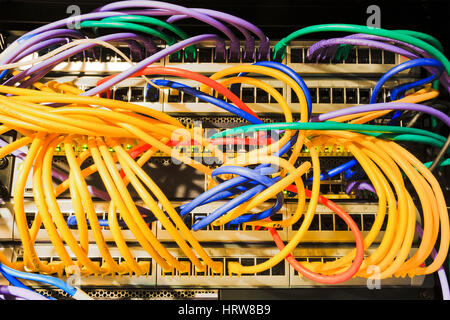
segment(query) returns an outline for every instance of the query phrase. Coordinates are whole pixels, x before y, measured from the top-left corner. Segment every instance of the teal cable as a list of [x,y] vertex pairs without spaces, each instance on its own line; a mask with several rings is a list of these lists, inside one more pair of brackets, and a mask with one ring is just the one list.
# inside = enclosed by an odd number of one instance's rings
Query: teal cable
[[[366,133],[366,134],[377,137],[377,138],[388,139],[395,141],[404,141],[420,143],[431,145],[438,148],[441,148],[445,145],[442,142],[433,138],[415,134],[395,134],[375,133]],[[450,154],[450,150],[446,151]]]
[[96,21],[91,20],[87,21],[82,21],[79,27],[86,28],[90,27],[95,28],[111,28],[124,29],[136,31],[148,34],[159,38],[165,41],[168,45],[172,45],[176,43],[176,39],[157,30],[148,27],[133,23],[123,22],[112,22]]
[[[450,158],[448,158],[446,159],[439,164],[440,167],[447,166],[449,166],[450,164]],[[430,162],[428,162],[424,163],[424,166],[428,168],[431,166],[432,162],[431,160]]]
[[[179,37],[183,40],[187,39],[189,37],[183,30],[178,27],[174,25],[158,19],[151,17],[147,16],[133,15],[122,15],[118,16],[114,16],[105,18],[100,21],[104,22],[134,22],[153,25],[166,29],[170,31]],[[195,59],[196,53],[195,46],[190,46],[185,48],[185,55],[191,54]]]
[[368,132],[393,133],[412,134],[429,137],[445,143],[446,139],[439,135],[425,130],[413,128],[392,126],[372,125],[356,124],[342,123],[330,121],[323,122],[319,122],[301,123],[297,122],[293,123],[278,123],[260,124],[243,126],[222,131],[215,134],[211,137],[212,139],[229,135],[244,133],[250,131],[288,130],[345,130],[363,133]]

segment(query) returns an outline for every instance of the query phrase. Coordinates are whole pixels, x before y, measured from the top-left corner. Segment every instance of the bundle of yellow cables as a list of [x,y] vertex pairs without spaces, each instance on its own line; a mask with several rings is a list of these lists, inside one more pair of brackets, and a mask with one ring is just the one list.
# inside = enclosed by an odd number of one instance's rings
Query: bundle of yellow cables
[[[23,146],[29,145],[29,150],[17,179],[13,193],[15,217],[24,250],[23,263],[11,263],[0,253],[0,262],[18,269],[49,274],[60,273],[69,266],[78,265],[84,274],[147,274],[149,265],[135,260],[121,232],[118,213],[139,243],[166,273],[177,269],[181,272],[189,272],[191,262],[199,273],[209,267],[214,273],[221,274],[224,266],[210,257],[158,186],[141,168],[157,152],[162,152],[193,167],[210,177],[212,169],[168,146],[168,141],[186,139],[198,141],[226,165],[245,166],[264,163],[279,166],[280,170],[272,174],[282,179],[261,193],[222,216],[213,224],[222,225],[251,210],[294,183],[299,193],[297,209],[288,219],[276,222],[256,221],[247,224],[267,227],[287,227],[297,222],[304,213],[305,220],[291,241],[276,255],[262,264],[244,267],[238,263],[229,263],[229,273],[257,273],[276,265],[298,246],[312,221],[319,200],[320,178],[320,163],[315,147],[332,143],[346,147],[359,162],[375,187],[379,200],[379,208],[375,222],[364,240],[364,249],[372,246],[388,213],[387,231],[377,249],[363,261],[357,275],[369,277],[368,266],[376,265],[381,269],[381,279],[391,276],[425,274],[436,271],[446,258],[449,244],[449,224],[446,204],[439,184],[427,168],[410,153],[394,142],[347,131],[301,131],[288,159],[272,156],[295,132],[287,130],[280,140],[272,144],[229,159],[209,140],[185,130],[181,123],[167,114],[134,104],[104,98],[78,96],[82,92],[71,83],[34,84],[39,90],[0,86],[0,99],[0,135],[13,129],[24,136],[0,149],[0,158]],[[308,114],[304,93],[291,78],[273,69],[257,66],[240,66],[227,69],[210,77],[227,87],[235,83],[246,83],[266,91],[279,103],[287,122],[293,122],[291,109],[283,97],[272,87],[259,79],[247,77],[224,78],[240,72],[258,73],[284,81],[299,96],[301,121],[306,123]],[[97,171],[111,200],[108,212],[109,227],[124,261],[119,264],[113,259],[103,236],[85,178]],[[190,263],[177,260],[157,239],[147,224],[127,188],[130,183],[144,204],[156,217],[189,259]],[[422,205],[424,232],[422,242],[414,255],[410,257],[416,220],[416,208],[406,187],[402,171],[412,183]],[[61,261],[47,264],[40,260],[33,247],[42,222]],[[62,144],[70,168],[69,178],[55,187],[52,180],[52,162],[56,147]],[[57,196],[69,189],[77,222],[79,241],[75,238],[59,208]],[[340,259],[322,264],[304,264],[312,270],[327,275],[337,274],[348,268],[355,257],[355,250]],[[33,179],[33,191],[38,210],[31,229],[28,228],[24,208],[24,187],[30,173]],[[147,144],[152,147],[135,160],[123,146],[130,139],[137,139],[138,145]],[[101,266],[88,257],[89,240],[88,224],[104,261]],[[383,111],[355,115],[333,120],[364,123],[390,112]],[[305,213],[306,202],[305,189],[301,178],[312,166],[314,179],[309,203]],[[429,99],[436,95],[435,91],[425,90],[398,101],[417,102]],[[312,162],[304,162],[297,169],[294,165],[304,144],[309,148]],[[431,253],[440,232],[440,246],[438,254],[433,263],[426,267],[421,266]],[[87,141],[88,148],[79,154],[74,153],[73,146],[75,140]],[[81,169],[89,157],[94,164]],[[65,247],[68,246],[77,259],[73,260]],[[203,84],[201,90],[206,91],[212,90]]]

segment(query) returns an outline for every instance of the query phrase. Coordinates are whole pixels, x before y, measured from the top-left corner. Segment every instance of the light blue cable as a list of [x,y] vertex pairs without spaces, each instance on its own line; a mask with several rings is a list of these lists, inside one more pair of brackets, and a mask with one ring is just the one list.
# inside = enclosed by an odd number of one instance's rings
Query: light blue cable
[[72,296],[79,290],[71,286],[64,281],[57,278],[39,274],[33,273],[22,272],[8,267],[4,265],[2,265],[3,270],[13,277],[39,282],[45,283],[56,287],[62,290],[71,296]]

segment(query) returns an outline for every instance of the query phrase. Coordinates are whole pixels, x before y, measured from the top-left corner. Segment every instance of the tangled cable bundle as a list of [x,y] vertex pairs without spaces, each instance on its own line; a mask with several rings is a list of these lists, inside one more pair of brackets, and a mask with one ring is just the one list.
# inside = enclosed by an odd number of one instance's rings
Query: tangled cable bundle
[[[104,6],[91,13],[80,16],[81,30],[63,30],[66,19],[38,28],[10,46],[0,55],[3,83],[0,87],[0,134],[15,131],[19,137],[11,143],[1,142],[0,159],[11,154],[24,160],[13,190],[14,215],[24,250],[23,262],[11,262],[0,252],[1,271],[13,285],[22,286],[15,278],[30,274],[70,274],[71,266],[77,265],[84,275],[146,275],[149,271],[149,262],[137,262],[124,237],[122,227],[126,225],[138,243],[165,272],[190,273],[192,263],[196,274],[209,268],[214,274],[222,274],[223,264],[212,259],[196,237],[196,232],[208,226],[242,225],[268,229],[280,252],[261,264],[246,266],[231,261],[227,267],[230,274],[255,274],[271,268],[284,259],[303,276],[321,283],[332,284],[344,282],[356,276],[368,278],[373,276],[372,267],[376,265],[379,279],[429,274],[439,270],[447,257],[450,239],[450,227],[445,197],[432,171],[448,164],[448,140],[435,132],[393,124],[406,109],[429,114],[449,127],[450,117],[444,112],[419,103],[437,98],[439,83],[448,90],[450,64],[443,54],[439,42],[431,36],[411,31],[393,31],[349,25],[321,25],[304,28],[281,40],[274,48],[274,57],[283,56],[285,47],[295,38],[312,32],[333,31],[357,32],[351,36],[319,41],[309,49],[309,57],[345,59],[351,47],[363,45],[401,54],[411,59],[386,73],[375,87],[369,104],[346,108],[323,114],[315,115],[308,87],[296,72],[282,63],[267,61],[228,67],[208,77],[182,68],[150,65],[168,55],[197,55],[195,46],[205,41],[216,41],[216,57],[236,58],[241,55],[238,39],[224,23],[237,28],[245,37],[244,57],[255,56],[254,34],[259,38],[258,59],[263,61],[269,54],[269,41],[258,28],[239,18],[207,9],[191,9],[155,1],[122,1]],[[111,99],[111,88],[126,79],[140,76],[147,84],[160,90],[167,88],[181,91],[242,118],[249,124],[219,132],[208,138],[165,113],[140,105]],[[335,261],[320,263],[297,262],[292,253],[301,243],[312,222],[319,204],[328,207],[346,223],[354,236],[356,248]],[[360,166],[369,181],[368,188],[378,197],[378,212],[371,228],[364,238],[353,218],[337,204],[320,194],[320,180],[356,166]],[[197,170],[213,182],[210,189],[180,207],[174,207],[159,185],[141,168],[159,152]],[[93,57],[95,45],[111,49],[131,65],[128,70],[101,79],[94,88],[84,91],[70,82],[47,81],[43,78],[62,61],[77,54]],[[284,122],[266,124],[235,94],[242,84],[264,91],[277,103],[284,116]],[[397,73],[418,66],[423,67],[432,76],[391,89],[390,103],[377,103],[377,96],[386,81]],[[324,173],[320,169],[319,150],[331,144],[341,146],[350,152],[354,160],[340,167]],[[173,23],[189,16],[219,29],[230,40],[230,51],[226,53],[224,39],[213,34],[190,37]],[[444,150],[434,162],[424,164],[400,144],[399,140],[425,144]],[[48,263],[41,261],[34,247],[41,225],[45,227],[60,261]],[[153,221],[159,221],[189,261],[179,261],[157,238],[150,226]],[[196,208],[219,200],[224,203],[189,228],[183,218]],[[27,179],[32,175],[33,197],[38,209],[30,229],[27,223],[24,192]],[[286,190],[297,194],[295,211],[281,222],[270,220],[283,206]],[[281,81],[297,96],[300,107],[295,111],[267,79]],[[198,146],[220,161],[221,166],[213,167],[201,162],[189,152],[191,146]],[[69,194],[75,214],[67,220],[64,216],[56,198],[67,190]],[[118,264],[113,257],[101,229],[107,225],[123,260]],[[224,144],[255,143],[256,149],[231,155],[223,151]],[[287,244],[283,242],[277,231],[298,223],[302,217],[301,225]],[[109,203],[106,221],[99,219],[93,204],[99,198]],[[121,31],[88,40],[82,32],[91,28]],[[57,148],[67,161],[69,172],[62,172],[52,166]],[[104,263],[94,262],[89,255],[89,244],[93,240],[98,248]],[[397,111],[388,125],[375,125],[372,121],[393,111]],[[103,188],[90,186],[87,177],[98,173]],[[113,45],[118,42],[130,43],[130,57]],[[159,52],[150,36],[163,39],[167,46]],[[44,48],[50,51],[36,59],[21,59]],[[421,226],[419,247],[412,253],[417,225]],[[388,223],[380,243],[376,242],[385,219]],[[273,206],[260,212],[255,211],[265,202],[271,202]],[[307,149],[311,160],[303,161],[299,153]],[[438,250],[430,264],[424,264],[436,246]],[[198,83],[199,90],[183,83],[184,79]],[[67,288],[73,296],[85,297],[81,291]],[[171,16],[165,21],[152,16]],[[18,151],[28,145],[27,155]],[[365,255],[367,248],[375,248],[370,255]],[[312,170],[312,179],[304,178]],[[180,81],[166,80],[167,75]],[[300,116],[296,123],[293,113]],[[72,229],[76,225],[77,238]]]

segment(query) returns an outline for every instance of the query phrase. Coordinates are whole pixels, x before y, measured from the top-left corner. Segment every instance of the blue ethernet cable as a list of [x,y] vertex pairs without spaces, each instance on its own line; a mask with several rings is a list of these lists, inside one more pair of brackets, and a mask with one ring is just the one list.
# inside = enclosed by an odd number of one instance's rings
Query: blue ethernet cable
[[[195,208],[202,205],[228,197],[235,194],[222,194],[222,192],[228,190],[244,183],[248,181],[248,179],[244,177],[240,176],[220,183],[220,184],[206,191],[191,201],[179,207],[180,211],[180,215],[184,216],[185,215],[190,212]],[[212,197],[218,195],[213,201],[209,201]],[[261,168],[256,168],[253,170],[258,170]],[[243,189],[247,191],[247,188]]]
[[10,275],[4,270],[3,265],[4,264],[0,264],[0,272],[5,279],[12,285],[18,287],[31,290],[30,288],[29,288],[16,278]]
[[63,280],[53,277],[34,273],[22,272],[8,267],[4,265],[0,265],[4,272],[13,277],[39,282],[45,283],[56,287],[62,290],[71,296],[75,298],[89,298],[89,296],[80,289],[71,286]]
[[[243,193],[237,197],[231,200],[204,218],[196,222],[191,228],[196,231],[211,223],[238,205],[248,200],[266,188],[269,187],[275,183],[274,179],[271,179],[258,173],[257,170],[253,170],[248,168],[236,166],[223,166],[216,169],[212,172],[212,177],[222,174],[234,174],[259,182],[259,185]],[[283,198],[281,193],[277,193],[277,200],[275,206],[271,209],[267,210],[259,214],[265,217],[269,216],[279,210],[283,203]]]
[[[390,96],[391,100],[396,100],[403,97],[404,93],[408,90],[434,81],[436,77],[434,73],[433,75],[432,75],[428,77],[414,82],[401,85],[398,86],[391,89]],[[395,119],[397,119],[403,112],[399,110],[397,110],[392,117],[388,124],[389,125],[393,124]]]
[[[73,215],[68,217],[66,223],[67,221],[68,226],[76,226],[77,224],[77,220],[75,215]],[[108,227],[109,225],[109,223],[107,219],[98,219],[98,220],[100,227]],[[125,222],[123,220],[119,220],[119,225],[122,226],[126,226]],[[89,220],[87,220],[87,224],[89,227]]]
[[1,80],[8,74],[9,70],[10,69],[7,69],[3,70],[0,74],[0,80]]
[[[376,99],[382,87],[387,80],[396,74],[400,72],[411,68],[418,67],[431,67],[437,70],[429,77],[395,87],[396,88],[391,89],[391,100],[396,100],[402,94],[408,90],[412,88],[416,87],[432,82],[440,77],[444,69],[443,64],[439,61],[434,59],[426,58],[420,58],[418,59],[410,60],[396,66],[391,69],[384,74],[379,80],[373,90],[370,100],[370,104],[376,103]],[[391,119],[390,124],[397,118],[402,114],[402,111],[396,111]]]
[[[324,173],[320,174],[320,179],[321,181],[325,179],[330,178],[342,172],[346,171],[351,168],[357,164],[357,160],[353,159],[349,161]],[[307,184],[308,184],[312,183],[313,179],[314,178],[310,178],[307,180]]]
[[[303,80],[294,70],[287,66],[278,62],[272,61],[261,61],[253,64],[254,65],[262,66],[267,67],[278,70],[284,73],[292,78],[301,88],[305,96],[307,102],[308,112],[308,120],[311,116],[312,112],[312,105],[311,96],[309,90],[307,86]],[[235,93],[237,87],[239,89],[240,84],[232,84],[230,90]],[[237,76],[244,76],[248,73],[241,73]]]
[[[238,196],[228,201],[224,205],[217,209],[212,212],[207,216],[198,220],[192,227],[193,230],[196,231],[203,228],[234,208],[255,196],[257,194],[263,191],[267,187],[263,185],[257,185],[257,186],[244,192]],[[251,216],[257,216],[260,218],[254,217],[253,221],[254,220],[259,220],[270,216],[275,213],[281,208],[281,204],[278,201],[275,206],[260,213]],[[240,224],[230,220],[229,225]]]
[[[161,79],[151,80],[156,86],[170,87],[192,95],[204,101],[211,103],[237,115],[252,123],[263,123],[263,122],[244,111],[226,102],[206,94],[181,83]],[[216,193],[212,199],[207,199],[204,201],[200,201],[204,199],[196,199],[200,204],[196,204],[191,202],[191,206],[184,205],[179,207],[180,215],[185,215],[190,212],[189,208],[208,203],[234,195],[225,189],[223,193],[218,194],[219,190],[215,189]],[[258,192],[262,191],[261,187],[256,187],[245,193],[245,196],[240,196],[234,199],[222,207],[218,209],[216,215],[226,209],[230,210],[236,206],[248,200],[250,194],[254,194],[250,198],[254,196]],[[268,216],[275,210],[266,210],[262,216]],[[238,186],[237,185],[237,190],[244,191],[248,189]],[[193,228],[195,231],[194,226],[198,226],[200,224],[194,224]],[[236,185],[228,187],[230,188],[236,186]],[[222,185],[222,187],[226,187],[226,185]],[[206,193],[203,197],[207,197]],[[242,199],[248,199],[243,201]],[[205,227],[203,226],[199,228]]]
[[[403,85],[403,88],[409,89],[432,81],[440,77],[444,69],[443,64],[439,61],[434,59],[426,58],[416,59],[407,61],[392,68],[383,75],[379,80],[373,89],[372,94],[370,100],[370,104],[376,103],[376,99],[379,92],[381,88],[387,80],[396,74],[400,72],[411,68],[418,67],[431,67],[437,70],[431,77],[426,78],[427,82],[423,83],[423,79],[413,82],[407,85],[408,86]],[[397,88],[396,95],[405,89],[398,90]]]
[[[30,288],[24,284],[19,280],[15,277],[11,275],[5,270],[4,265],[0,263],[0,272],[5,279],[12,285],[16,287],[18,287],[35,292],[35,291]],[[50,297],[47,299],[54,300],[56,300],[54,298]]]
[[[179,207],[180,215],[184,215],[192,211],[194,208],[210,202],[217,201],[227,197],[232,196],[237,193],[233,193],[228,189],[241,185],[249,180],[244,177],[241,176],[222,182],[218,185],[206,191],[202,194],[197,197],[190,202]],[[273,155],[278,157],[284,154],[294,145],[296,141],[298,136],[298,132],[296,132],[294,136]],[[240,221],[240,223],[247,222],[251,220],[256,220],[254,215],[245,215],[247,216],[242,216],[237,220],[230,221],[230,223]],[[265,168],[269,169],[270,168],[269,164],[262,164],[258,166],[253,170],[261,170]],[[243,191],[248,190],[245,188],[236,191]],[[243,201],[235,205],[236,206],[240,204],[245,201]],[[268,173],[261,173],[262,174],[270,174]]]
[[261,120],[246,112],[224,101],[211,96],[184,84],[172,81],[160,79],[151,80],[155,85],[163,87],[170,87],[177,90],[182,91],[191,95],[197,97],[202,100],[215,105],[240,117],[248,121],[248,122],[256,124],[256,123],[260,124],[264,123]]
[[[195,208],[204,204],[223,199],[234,195],[238,192],[247,190],[249,188],[236,188],[234,194],[230,189],[241,185],[247,182],[249,180],[243,176],[239,176],[226,181],[221,182],[220,184],[206,191],[194,199],[190,202],[179,207],[180,215],[184,215],[190,212]],[[241,216],[229,222],[229,224],[233,224],[242,223],[255,220],[259,220],[261,216],[265,217],[266,212],[256,214],[252,214]],[[298,136],[298,131],[282,148],[273,155],[279,157],[287,152],[295,143]],[[260,174],[270,174],[260,171],[264,169],[266,170],[271,169],[269,164],[261,164],[253,170],[259,170]],[[234,203],[233,208],[246,201],[245,198],[240,198],[239,202]]]

